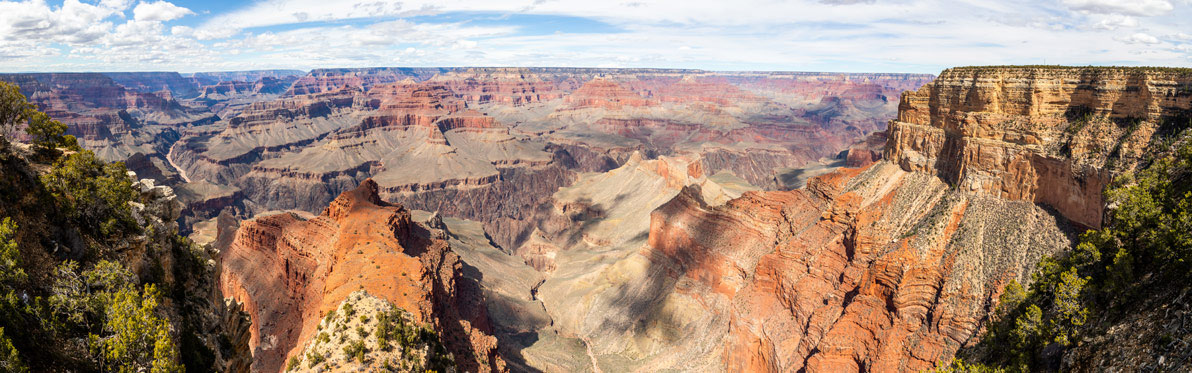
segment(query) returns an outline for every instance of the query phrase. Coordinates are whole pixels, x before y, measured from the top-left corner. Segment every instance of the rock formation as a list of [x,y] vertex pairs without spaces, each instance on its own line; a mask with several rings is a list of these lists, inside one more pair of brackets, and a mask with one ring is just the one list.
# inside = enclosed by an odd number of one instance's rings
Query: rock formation
[[504,369],[480,291],[474,281],[463,277],[462,264],[445,241],[431,237],[426,229],[411,220],[411,214],[400,206],[387,204],[379,199],[377,183],[367,179],[357,189],[343,193],[317,217],[287,212],[261,216],[241,224],[233,239],[223,251],[222,289],[225,295],[242,302],[253,321],[251,344],[254,349],[254,371],[279,371],[288,357],[303,350],[303,345],[312,339],[321,319],[354,291],[364,290],[410,313],[417,322],[433,325],[461,368],[468,371],[496,371]]
[[1186,121],[1192,111],[1192,96],[1187,92],[1192,77],[1176,71],[1135,69],[1022,68],[958,68],[946,70],[932,83],[902,97],[897,120],[891,122],[885,157],[906,170],[935,173],[958,188],[1014,200],[1025,200],[1049,205],[1073,221],[1089,227],[1100,227],[1102,220],[1102,190],[1109,180],[1108,159],[1121,160],[1125,166],[1137,161],[1140,151],[1168,121]]

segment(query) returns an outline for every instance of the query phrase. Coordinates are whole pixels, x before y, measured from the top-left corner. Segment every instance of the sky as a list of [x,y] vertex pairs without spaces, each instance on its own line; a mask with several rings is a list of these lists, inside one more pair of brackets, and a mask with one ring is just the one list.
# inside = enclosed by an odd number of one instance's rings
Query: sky
[[400,0],[258,0],[254,1],[202,0],[144,1],[130,0],[0,1],[0,72],[65,71],[210,71],[388,66],[543,66],[687,68],[711,70],[882,72],[936,73],[949,66],[1025,64],[1192,66],[1192,0],[654,0]]

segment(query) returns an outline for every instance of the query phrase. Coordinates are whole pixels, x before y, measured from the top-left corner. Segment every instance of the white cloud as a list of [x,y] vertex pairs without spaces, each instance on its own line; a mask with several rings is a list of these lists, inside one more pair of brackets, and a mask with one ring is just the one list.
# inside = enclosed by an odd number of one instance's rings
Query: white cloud
[[169,21],[193,14],[195,13],[186,8],[177,6],[169,2],[163,1],[159,1],[151,3],[140,2],[133,10],[135,20],[140,21]]
[[[226,13],[212,14],[204,24],[173,26],[163,23],[204,11],[202,4],[185,8],[158,0],[67,0],[60,6],[45,5],[47,0],[0,1],[0,70],[130,70],[141,69],[195,71],[228,69],[346,67],[385,65],[459,66],[464,65],[678,67],[714,69],[746,69],[934,72],[949,65],[1042,63],[1097,64],[1187,65],[1187,51],[1177,46],[1192,40],[1186,25],[1192,10],[1172,1],[1062,0],[1054,3],[1029,0],[976,1],[972,0],[733,0],[659,0],[644,2],[573,0],[540,1],[527,8],[531,0],[263,0]],[[542,31],[536,20],[560,16],[582,18],[612,32],[568,29]],[[521,23],[517,13],[543,17]],[[845,3],[865,3],[859,6],[841,6]]]
[[860,4],[864,3],[871,4],[875,2],[875,0],[819,0],[820,3],[832,5],[849,5]]
[[71,44],[83,44],[95,41],[108,32],[113,25],[109,22],[103,22],[105,18],[120,13],[124,8],[122,3],[106,1],[98,5],[81,3],[77,0],[66,0],[60,7],[51,8],[43,1],[0,2],[0,40],[11,42],[24,41],[56,42]]
[[1074,10],[1098,14],[1114,14],[1140,16],[1156,16],[1165,14],[1175,9],[1169,0],[1062,0],[1063,4]]
[[1116,40],[1124,42],[1130,44],[1157,44],[1160,42],[1158,38],[1154,36],[1144,33],[1139,32],[1127,36],[1123,36],[1115,38]]
[[1122,28],[1131,28],[1138,27],[1139,24],[1136,18],[1131,16],[1117,15],[1109,15],[1102,18],[1100,21],[1096,23],[1095,27],[1100,29],[1113,31]]

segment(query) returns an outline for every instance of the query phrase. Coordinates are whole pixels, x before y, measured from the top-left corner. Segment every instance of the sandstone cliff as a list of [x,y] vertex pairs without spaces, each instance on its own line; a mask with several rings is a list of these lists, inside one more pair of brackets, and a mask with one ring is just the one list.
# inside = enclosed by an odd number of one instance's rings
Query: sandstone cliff
[[[531,289],[531,300],[541,303],[552,330],[583,342],[583,355],[563,360],[558,356],[574,352],[556,338],[519,349],[528,366],[581,368],[586,355],[598,370],[907,371],[930,369],[975,341],[1004,284],[1013,279],[1025,284],[1040,258],[1066,250],[1081,227],[1100,225],[1102,188],[1114,173],[1131,168],[1147,145],[1187,118],[1189,78],[1169,71],[1097,69],[971,68],[947,70],[938,80],[903,96],[898,117],[886,132],[850,147],[843,162],[850,167],[810,179],[800,191],[749,192],[727,202],[709,197],[707,188],[723,186],[697,182],[713,160],[707,154],[684,174],[673,167],[657,168],[655,175],[688,175],[660,185],[642,186],[660,180],[623,168],[584,178],[554,195],[556,216],[539,223],[517,253],[545,278]],[[640,217],[625,211],[626,206],[651,209],[648,230],[635,235]],[[657,191],[670,201],[659,205],[646,193],[624,193],[622,188]],[[626,128],[665,127],[638,119]],[[644,167],[631,158],[625,166]]]
[[1097,228],[1102,224],[1103,190],[1115,165],[1119,169],[1130,168],[1151,140],[1170,122],[1186,121],[1192,111],[1191,75],[1177,71],[1156,69],[1078,68],[976,68],[947,69],[934,82],[902,96],[897,119],[891,122],[885,157],[906,170],[933,173],[961,189],[1010,199],[1037,202],[1051,206],[1070,219],[1085,226]]
[[380,201],[376,183],[366,179],[357,189],[343,193],[317,217],[288,212],[276,213],[243,222],[223,251],[222,289],[225,295],[244,303],[246,311],[252,316],[252,339],[255,371],[280,371],[287,357],[302,351],[304,344],[312,339],[321,319],[356,290],[364,290],[410,313],[414,321],[433,325],[461,369],[469,371],[498,371],[504,369],[481,294],[474,281],[462,276],[462,263],[446,242],[411,220],[410,212],[401,207]]

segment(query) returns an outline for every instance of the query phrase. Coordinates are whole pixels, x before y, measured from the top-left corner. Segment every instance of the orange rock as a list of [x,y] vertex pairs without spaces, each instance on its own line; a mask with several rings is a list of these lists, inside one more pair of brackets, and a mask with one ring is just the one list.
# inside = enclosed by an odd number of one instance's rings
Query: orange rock
[[[1132,70],[1112,68],[977,68],[948,69],[933,82],[916,91],[904,93],[900,102],[898,119],[890,122],[885,157],[899,164],[904,170],[935,173],[959,188],[1010,199],[1037,202],[1052,206],[1069,219],[1089,227],[1101,226],[1104,203],[1101,192],[1111,178],[1107,161],[1111,154],[1117,152],[1121,162],[1131,163],[1143,149],[1122,146],[1133,133],[1143,137],[1143,145],[1165,118],[1182,115],[1192,108],[1192,98],[1182,89],[1192,82],[1192,77],[1165,70]],[[1122,121],[1139,121],[1137,130],[1112,129],[1112,134],[1090,133],[1066,117],[1080,120],[1087,114]],[[1073,143],[1094,149],[1092,154],[1074,154]],[[1067,146],[1069,154],[1061,152]]]
[[412,222],[407,209],[380,201],[374,181],[366,180],[356,189],[343,193],[318,216],[307,219],[293,213],[280,213],[256,218],[242,223],[233,240],[223,251],[222,292],[227,296],[243,302],[252,319],[252,339],[255,371],[279,371],[288,355],[295,353],[310,339],[320,319],[353,292],[362,289],[412,313],[417,321],[434,325],[462,369],[468,371],[504,371],[504,362],[497,354],[496,343],[478,284],[461,276],[462,263],[445,241],[431,237],[426,229]]

